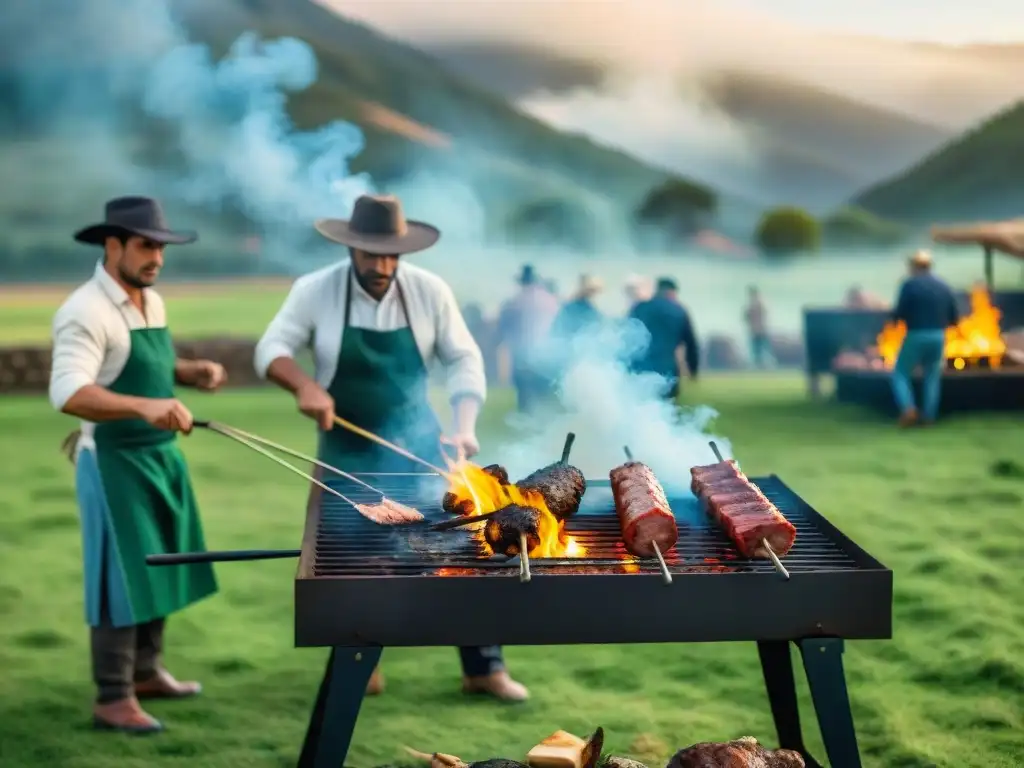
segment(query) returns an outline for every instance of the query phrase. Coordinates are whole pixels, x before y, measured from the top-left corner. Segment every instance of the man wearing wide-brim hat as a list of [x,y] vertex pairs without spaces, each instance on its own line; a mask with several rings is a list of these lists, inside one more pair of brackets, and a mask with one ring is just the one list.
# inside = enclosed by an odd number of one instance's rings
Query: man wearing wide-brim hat
[[[476,420],[487,393],[482,353],[470,333],[450,288],[440,277],[406,261],[404,256],[425,250],[437,242],[441,233],[429,224],[405,219],[399,199],[391,196],[361,196],[348,219],[319,219],[314,227],[326,239],[347,247],[350,254],[339,263],[299,278],[257,346],[255,356],[256,372],[293,394],[299,410],[318,424],[320,461],[348,472],[418,472],[420,467],[358,435],[334,425],[335,415],[385,438],[437,466],[445,466],[440,443],[442,429],[428,398],[428,371],[437,362],[445,369],[449,396],[454,418],[450,440],[469,456],[477,454]],[[461,648],[465,691],[487,693],[509,700],[524,700],[528,692],[504,670],[500,648]],[[315,374],[308,377],[294,358],[306,348],[313,352]],[[367,690],[372,695],[383,690],[383,679],[375,669]],[[345,526],[374,525],[353,510]]]
[[153,288],[163,267],[165,246],[193,243],[195,233],[171,231],[157,202],[147,197],[125,197],[107,202],[105,220],[76,232],[76,241],[104,249],[92,278],[73,293],[57,311],[53,326],[53,364],[48,394],[55,409],[83,420],[76,441],[71,441],[83,532],[86,618],[91,628],[92,672],[98,690],[93,725],[102,729],[139,733],[160,730],[161,724],[141,709],[139,698],[180,698],[199,694],[199,684],[177,681],[161,664],[165,617],[216,592],[215,577],[209,564],[162,569],[148,568],[146,555],[204,549],[203,533],[187,467],[175,435],[192,431],[192,414],[174,395],[175,383],[215,391],[226,379],[223,367],[211,361],[178,359],[168,329],[164,302]]
[[603,282],[594,275],[585,274],[580,277],[579,286],[574,298],[561,308],[552,325],[551,336],[560,343],[571,343],[576,338],[601,326],[604,317],[594,304],[594,299],[603,289]]
[[[906,333],[892,373],[893,393],[900,412],[900,425],[905,426],[934,422],[940,406],[942,373],[945,363],[945,340],[947,328],[958,325],[960,317],[955,295],[947,283],[932,273],[932,256],[927,250],[917,250],[908,259],[909,277],[902,283],[892,316],[894,321],[905,323]],[[919,366],[923,374],[921,407],[917,406],[911,384],[913,373]]]

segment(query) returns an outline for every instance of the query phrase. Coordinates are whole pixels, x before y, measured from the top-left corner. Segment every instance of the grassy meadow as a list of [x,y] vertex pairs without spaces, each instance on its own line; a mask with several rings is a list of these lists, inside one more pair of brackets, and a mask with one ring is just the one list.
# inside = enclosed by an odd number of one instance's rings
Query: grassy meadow
[[[1024,417],[979,417],[951,420],[929,430],[901,432],[854,409],[805,402],[801,380],[783,375],[711,377],[686,390],[686,400],[713,404],[722,413],[716,431],[729,437],[748,472],[776,473],[896,573],[895,636],[891,641],[849,642],[845,659],[864,763],[885,768],[939,766],[1010,768],[1024,764],[1024,571],[1024,467],[1019,455]],[[80,768],[201,766],[282,768],[295,763],[326,652],[291,648],[293,561],[220,565],[221,594],[171,619],[167,662],[178,676],[203,680],[205,695],[195,701],[155,703],[150,710],[169,725],[166,734],[144,739],[97,734],[89,730],[90,683],[81,591],[80,548],[71,465],[57,451],[71,420],[52,413],[42,397],[0,398],[0,508],[0,765]],[[533,691],[531,702],[513,706],[464,698],[459,692],[457,656],[450,648],[385,650],[383,662],[389,685],[386,695],[365,702],[348,763],[363,768],[401,761],[401,744],[478,759],[498,755],[515,758],[558,727],[584,735],[603,725],[612,749],[661,766],[673,750],[694,742],[752,735],[771,745],[776,741],[753,643],[720,645],[517,647],[506,649],[510,667]],[[195,477],[211,548],[297,547],[302,530],[305,489],[300,481],[212,434],[198,434],[183,442]],[[302,449],[312,450],[313,434],[287,399],[272,390],[185,396],[197,412]],[[500,446],[511,395],[498,390],[487,407],[481,430],[484,446]],[[802,698],[811,749],[824,758],[807,695]]]

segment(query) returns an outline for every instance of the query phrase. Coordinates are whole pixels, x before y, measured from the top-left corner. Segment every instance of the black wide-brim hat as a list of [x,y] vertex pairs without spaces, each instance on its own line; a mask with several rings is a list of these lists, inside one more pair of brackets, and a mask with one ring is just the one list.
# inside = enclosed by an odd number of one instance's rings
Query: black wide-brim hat
[[73,237],[76,241],[88,244],[103,245],[107,237],[133,235],[145,238],[161,244],[188,244],[197,241],[198,235],[193,231],[177,231],[170,229],[160,203],[153,198],[133,196],[117,198],[109,201],[105,207],[105,221],[91,225],[77,231]]
[[378,196],[364,195],[357,199],[350,219],[319,218],[314,224],[316,230],[327,239],[367,253],[379,255],[401,255],[425,250],[438,242],[441,233],[436,227],[419,221],[406,220],[399,200],[393,196]]

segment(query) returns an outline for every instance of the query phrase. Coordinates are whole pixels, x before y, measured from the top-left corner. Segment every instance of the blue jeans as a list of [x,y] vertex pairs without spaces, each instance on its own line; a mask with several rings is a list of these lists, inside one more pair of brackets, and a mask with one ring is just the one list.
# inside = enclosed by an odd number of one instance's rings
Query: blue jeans
[[911,382],[912,374],[919,365],[923,374],[921,414],[925,420],[934,420],[938,413],[941,391],[941,379],[944,363],[945,329],[908,331],[904,340],[893,371],[891,380],[894,397],[901,413],[916,407]]
[[753,335],[750,340],[752,360],[756,368],[765,368],[771,362],[772,358],[771,342],[768,335]]

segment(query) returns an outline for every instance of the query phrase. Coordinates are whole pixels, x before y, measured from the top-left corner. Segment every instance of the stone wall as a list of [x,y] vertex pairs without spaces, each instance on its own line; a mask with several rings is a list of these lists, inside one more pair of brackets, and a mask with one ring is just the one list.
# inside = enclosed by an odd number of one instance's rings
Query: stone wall
[[[183,341],[176,344],[177,352],[180,357],[188,359],[212,359],[224,365],[228,372],[228,386],[254,386],[262,383],[256,375],[253,366],[254,340],[221,338],[195,341]],[[51,347],[25,347],[0,348],[0,394],[23,393],[43,393],[47,391],[51,367]]]

